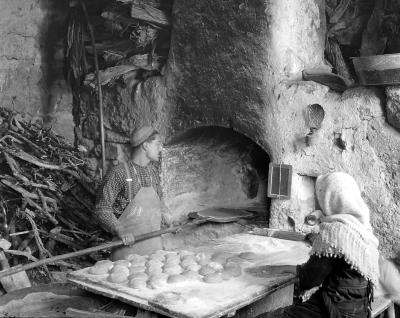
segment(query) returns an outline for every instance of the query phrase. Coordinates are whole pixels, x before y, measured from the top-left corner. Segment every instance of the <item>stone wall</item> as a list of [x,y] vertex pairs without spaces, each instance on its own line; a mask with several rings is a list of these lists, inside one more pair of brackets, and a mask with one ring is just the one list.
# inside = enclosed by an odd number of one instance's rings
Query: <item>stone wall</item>
[[[399,196],[399,168],[400,133],[386,123],[384,108],[385,98],[382,89],[368,88],[353,88],[339,94],[318,83],[301,81],[301,71],[305,68],[324,65],[323,55],[325,27],[323,1],[313,0],[302,1],[262,0],[248,1],[174,0],[173,25],[170,55],[162,76],[151,78],[131,90],[127,84],[119,83],[105,89],[105,104],[107,136],[120,139],[113,144],[125,145],[121,139],[143,123],[152,124],[169,139],[196,127],[218,126],[228,128],[250,139],[262,149],[273,162],[293,165],[293,186],[291,200],[271,200],[271,227],[290,228],[306,232],[313,230],[304,224],[304,217],[315,209],[314,182],[317,175],[330,171],[342,170],[351,173],[360,185],[363,196],[371,209],[373,225],[381,243],[381,249],[391,257],[399,252],[400,235],[397,230],[400,221]],[[179,196],[174,185],[175,180],[183,180],[180,189],[189,189],[192,182],[181,175],[189,172],[178,168],[185,166],[187,158],[171,148],[164,151],[163,189],[170,208]],[[325,110],[325,118],[313,144],[307,145],[304,137],[310,132],[305,114],[306,106],[319,103]],[[93,139],[97,129],[89,129],[95,120],[87,120],[90,116],[97,118],[89,92],[83,109],[79,128],[88,142]],[[240,229],[225,229],[220,232],[227,233]],[[188,151],[188,147],[181,143],[180,150]],[[218,230],[214,229],[207,234],[212,237]],[[179,220],[181,212],[172,215]],[[174,237],[167,242],[174,244]]]
[[68,7],[68,0],[2,0],[0,6],[0,40],[2,44],[0,50],[0,106],[26,112],[29,116],[42,118],[46,124],[53,126],[56,132],[73,142],[72,98],[67,84],[64,79],[63,70],[63,55]]

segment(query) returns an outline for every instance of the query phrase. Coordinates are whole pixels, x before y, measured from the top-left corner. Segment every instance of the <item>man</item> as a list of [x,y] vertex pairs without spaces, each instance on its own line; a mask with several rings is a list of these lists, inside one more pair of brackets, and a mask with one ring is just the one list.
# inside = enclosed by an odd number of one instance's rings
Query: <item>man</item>
[[161,214],[162,204],[160,199],[161,195],[159,171],[153,163],[159,162],[162,145],[159,133],[151,127],[146,126],[135,131],[131,137],[132,154],[130,160],[113,167],[109,170],[99,191],[96,198],[95,215],[102,227],[113,234],[124,242],[123,246],[112,251],[111,260],[123,259],[130,254],[149,254],[156,250],[162,249],[162,240],[158,237],[135,243],[134,236],[160,230],[161,224]]

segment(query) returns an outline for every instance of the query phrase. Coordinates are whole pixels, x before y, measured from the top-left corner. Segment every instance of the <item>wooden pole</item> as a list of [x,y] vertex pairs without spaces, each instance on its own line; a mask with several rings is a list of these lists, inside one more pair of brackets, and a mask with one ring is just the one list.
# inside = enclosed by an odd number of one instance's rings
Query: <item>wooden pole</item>
[[[40,260],[39,261],[23,265],[19,265],[0,271],[0,279],[7,276],[23,271],[47,264],[56,262],[62,260],[76,257],[85,255],[102,250],[109,249],[115,247],[122,246],[123,244],[122,240],[118,240],[113,242],[109,242],[101,245],[85,249],[78,251]],[[176,232],[185,228],[198,225],[209,221],[209,219],[200,219],[189,223],[156,231],[150,232],[145,234],[139,235],[135,237],[135,242],[141,241],[162,235],[168,233]]]
[[102,89],[100,81],[98,60],[96,47],[95,45],[94,28],[90,22],[88,14],[85,3],[81,0],[80,1],[82,8],[87,24],[93,49],[95,69],[96,78],[97,82],[98,95],[99,111],[99,117],[101,148],[101,156],[102,166],[101,177],[103,177],[106,171],[105,145],[104,126],[103,106]]

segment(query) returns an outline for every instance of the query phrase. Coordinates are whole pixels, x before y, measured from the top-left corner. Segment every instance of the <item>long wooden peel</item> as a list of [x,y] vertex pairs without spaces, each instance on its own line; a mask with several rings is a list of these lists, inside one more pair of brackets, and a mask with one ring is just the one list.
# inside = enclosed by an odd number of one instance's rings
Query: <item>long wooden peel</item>
[[[64,254],[49,258],[43,259],[38,261],[23,265],[19,265],[0,271],[0,279],[7,276],[23,271],[41,266],[46,264],[53,263],[63,260],[81,256],[89,254],[95,252],[112,248],[124,245],[121,239],[116,241],[110,242],[97,246],[70,253]],[[152,238],[168,233],[176,232],[185,228],[199,225],[211,220],[209,219],[198,219],[185,224],[156,231],[155,231],[140,235],[135,236],[135,242],[146,240]]]

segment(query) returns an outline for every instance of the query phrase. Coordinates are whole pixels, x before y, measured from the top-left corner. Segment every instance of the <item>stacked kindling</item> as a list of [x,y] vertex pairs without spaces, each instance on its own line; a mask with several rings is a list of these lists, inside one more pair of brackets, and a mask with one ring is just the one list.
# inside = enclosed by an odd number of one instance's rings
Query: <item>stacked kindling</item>
[[[94,174],[84,156],[84,148],[80,151],[69,144],[61,137],[55,134],[50,128],[46,128],[39,122],[24,119],[23,115],[4,108],[0,109],[0,235],[13,243],[11,247],[6,253],[12,266],[30,260],[36,260],[98,244],[108,238],[105,233],[99,230],[91,215],[93,210],[96,186],[99,182],[93,176]],[[64,266],[69,264],[62,262]]]

